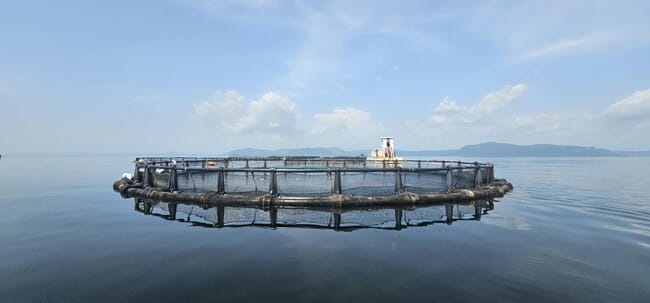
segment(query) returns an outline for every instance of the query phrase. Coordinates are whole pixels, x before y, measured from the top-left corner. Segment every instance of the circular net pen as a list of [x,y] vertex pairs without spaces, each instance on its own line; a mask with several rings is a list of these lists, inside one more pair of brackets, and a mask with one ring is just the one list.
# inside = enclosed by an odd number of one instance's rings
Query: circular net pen
[[369,162],[363,158],[347,157],[183,157],[166,158],[137,158],[134,162],[134,174],[114,182],[114,190],[126,197],[138,197],[170,202],[188,202],[208,204],[235,203],[265,207],[273,205],[300,206],[364,206],[417,204],[462,201],[500,197],[513,188],[505,179],[494,179],[494,165],[488,163],[453,161],[411,160],[390,161],[385,163]]

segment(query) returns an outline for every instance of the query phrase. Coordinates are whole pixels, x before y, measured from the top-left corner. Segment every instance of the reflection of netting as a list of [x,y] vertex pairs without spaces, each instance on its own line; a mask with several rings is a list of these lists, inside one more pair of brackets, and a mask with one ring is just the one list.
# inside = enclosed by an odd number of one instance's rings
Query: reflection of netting
[[362,211],[354,211],[346,212],[341,215],[341,225],[372,226],[381,226],[386,224],[390,222],[395,222],[396,217],[394,209],[378,209],[380,210]]
[[[341,227],[350,226],[389,228],[395,227],[398,219],[401,225],[426,225],[438,222],[449,222],[457,220],[474,220],[477,211],[474,203],[460,205],[460,204],[437,205],[406,210],[392,209],[358,210],[346,211],[338,215],[330,211],[320,210],[285,208],[276,209],[277,219],[273,224],[272,217],[273,210],[264,210],[252,208],[225,207],[219,208],[215,207],[205,208],[196,205],[176,204],[176,213],[170,214],[170,204],[162,202],[146,202],[141,199],[136,207],[143,212],[149,204],[148,214],[190,222],[213,225],[238,226],[256,224],[266,225],[275,224],[279,226],[304,225],[334,227],[337,215]],[[219,216],[223,216],[220,222]]]
[[342,172],[341,174],[342,194],[349,195],[389,195],[394,193],[396,177],[394,172],[388,171],[386,172]]
[[277,185],[279,193],[285,195],[323,196],[327,195],[331,195],[334,184],[334,173],[285,173],[279,172],[277,175]]
[[442,221],[446,219],[446,210],[444,205],[439,206],[434,206],[430,207],[418,208],[404,212],[404,218],[407,224],[416,224],[425,222],[436,221]]
[[446,171],[417,172],[404,172],[403,170],[402,174],[404,189],[405,192],[422,193],[441,192],[447,190],[446,183]]
[[326,211],[319,211],[300,209],[278,209],[278,213],[277,217],[278,223],[295,225],[300,224],[306,224],[326,226],[333,224],[332,212]]
[[[216,208],[210,208],[204,209],[198,206],[194,205],[190,205],[178,204],[177,209],[177,215],[180,220],[182,218],[187,220],[187,217],[194,217],[189,219],[189,221],[205,223],[213,223],[217,222],[217,212]],[[184,218],[178,214],[181,213],[185,214],[186,218]],[[195,219],[199,218],[200,220]]]
[[475,210],[474,206],[470,204],[466,205],[447,205],[424,207],[411,210],[404,212],[404,218],[407,224],[416,224],[430,222],[439,222],[448,220],[447,216],[450,215],[452,220],[456,220],[461,219],[465,220],[474,219]]

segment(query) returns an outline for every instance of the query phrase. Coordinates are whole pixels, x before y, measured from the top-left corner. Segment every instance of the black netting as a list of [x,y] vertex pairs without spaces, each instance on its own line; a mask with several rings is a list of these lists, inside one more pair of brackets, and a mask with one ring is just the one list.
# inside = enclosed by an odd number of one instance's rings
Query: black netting
[[474,188],[475,174],[475,169],[463,169],[461,170],[455,170],[452,172],[453,180],[453,186],[455,189]]
[[[150,167],[150,178],[143,178],[147,175],[143,166],[138,169],[137,180],[150,182],[154,187],[166,189],[170,184],[171,171],[170,166],[177,167],[177,190],[202,192],[219,190],[219,168],[225,168],[223,181],[225,193],[236,194],[265,194],[271,191],[271,173],[268,168],[278,168],[275,185],[276,193],[287,196],[326,196],[337,192],[336,168],[343,168],[340,173],[340,192],[345,195],[392,195],[398,190],[415,193],[435,193],[448,191],[447,173],[445,169],[437,171],[423,171],[417,169],[446,168],[451,169],[451,189],[467,189],[489,184],[493,177],[493,169],[490,165],[452,161],[440,161],[412,160],[397,162],[368,161],[356,159],[312,158],[285,159],[277,157],[247,158],[191,158],[165,158],[141,160],[140,165],[144,163]],[[284,168],[317,169],[330,168],[330,172],[280,171]],[[395,164],[402,168],[400,183],[396,178]],[[230,169],[247,169],[259,171],[227,171]],[[371,171],[381,167],[386,171]]]
[[161,188],[167,188],[169,183],[169,177],[170,173],[169,170],[165,169],[156,169],[152,172],[154,187]]
[[268,193],[269,189],[271,173],[267,172],[225,172],[225,190],[227,193],[238,194],[245,194],[249,193],[260,194]]
[[342,194],[349,195],[389,195],[395,193],[395,187],[396,177],[394,171],[388,171],[384,172],[342,172],[341,176]]
[[182,191],[197,191],[201,192],[210,191],[217,191],[217,172],[213,172],[195,171],[187,170],[189,171],[179,171],[177,180],[178,184],[178,189]]
[[277,181],[278,193],[282,195],[320,196],[331,195],[334,184],[334,173],[293,173],[277,172]]
[[446,181],[446,171],[426,171],[424,172],[402,172],[403,179],[404,191],[408,192],[419,193],[423,193],[442,192],[447,190]]

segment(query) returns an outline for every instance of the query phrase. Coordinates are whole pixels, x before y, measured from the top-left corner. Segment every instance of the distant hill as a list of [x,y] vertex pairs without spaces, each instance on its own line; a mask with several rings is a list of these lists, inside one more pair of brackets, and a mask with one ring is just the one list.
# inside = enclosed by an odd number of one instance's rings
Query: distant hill
[[614,152],[622,156],[635,157],[650,157],[650,151],[616,151]]
[[361,155],[355,151],[346,151],[338,148],[330,147],[314,147],[312,148],[282,149],[271,150],[261,149],[252,149],[250,148],[234,150],[227,153],[230,156],[357,156]]
[[[422,150],[416,151],[400,150],[396,151],[399,156],[412,157],[446,156],[489,157],[605,157],[628,156],[650,156],[650,151],[613,151],[601,148],[563,145],[542,144],[528,145],[520,145],[492,142],[488,142],[474,145],[468,145],[459,149],[449,150]],[[280,155],[295,156],[299,155],[310,156],[357,156],[368,153],[368,151],[357,150],[355,151],[348,151],[332,147],[317,147],[313,148],[285,149],[270,150],[258,149],[240,149],[229,152],[228,155],[233,156],[263,156]]]
[[506,156],[513,157],[547,157],[598,156],[621,156],[613,151],[592,147],[571,146],[561,145],[542,144],[528,145],[519,145],[491,142],[474,145],[468,145],[457,150],[456,155],[461,156],[473,156],[496,157]]

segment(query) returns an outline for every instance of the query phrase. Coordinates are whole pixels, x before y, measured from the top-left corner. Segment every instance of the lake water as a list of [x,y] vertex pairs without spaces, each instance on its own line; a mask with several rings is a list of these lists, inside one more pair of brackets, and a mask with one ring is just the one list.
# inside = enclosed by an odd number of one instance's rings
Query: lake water
[[[147,215],[135,210],[133,199],[123,199],[112,190],[112,184],[124,172],[132,172],[131,157],[16,157],[4,156],[0,164],[0,302],[173,302],[184,301],[291,302],[295,301],[326,302],[480,301],[485,302],[649,302],[650,295],[650,158],[511,158],[471,159],[495,163],[496,176],[506,178],[514,184],[514,191],[501,198],[477,220],[473,220],[473,208],[455,205],[457,219],[447,225],[445,212],[439,207],[427,208],[433,224],[409,225],[396,230],[391,211],[361,212],[342,216],[352,221],[380,222],[370,228],[339,230],[324,228],[243,226],[228,228],[204,228],[212,225],[190,223],[179,213],[177,220],[168,220],[160,215]],[[405,221],[416,214],[405,211]]]

